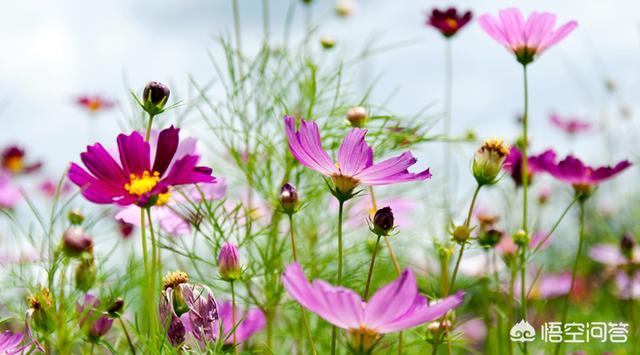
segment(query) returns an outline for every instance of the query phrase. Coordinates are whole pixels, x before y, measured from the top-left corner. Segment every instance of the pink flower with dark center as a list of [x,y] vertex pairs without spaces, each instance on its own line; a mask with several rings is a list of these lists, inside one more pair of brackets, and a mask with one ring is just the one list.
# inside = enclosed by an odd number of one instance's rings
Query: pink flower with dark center
[[68,175],[70,180],[82,189],[83,196],[94,203],[103,204],[117,204],[123,206],[134,204],[141,207],[165,204],[169,199],[172,187],[198,183],[211,183],[215,181],[210,168],[197,166],[199,155],[185,154],[179,139],[179,129],[172,127],[160,131],[156,144],[152,145],[144,140],[143,136],[137,132],[133,132],[129,135],[120,134],[117,139],[119,155],[115,158],[99,143],[87,147],[87,151],[81,154],[81,159],[89,172],[72,162]]
[[7,172],[14,175],[21,174],[26,174],[34,172],[38,170],[42,167],[42,162],[38,162],[28,163],[25,162],[25,156],[26,154],[24,149],[18,146],[14,145],[6,148],[2,153],[1,162],[2,169]]
[[366,129],[354,128],[348,133],[339,149],[336,163],[332,160],[327,152],[323,149],[317,123],[310,121],[301,120],[300,128],[296,132],[296,118],[291,116],[285,116],[284,121],[289,143],[290,151],[301,164],[319,172],[326,176],[331,178],[335,187],[335,193],[344,196],[350,196],[354,188],[360,184],[371,185],[383,185],[429,179],[431,175],[428,169],[418,173],[409,173],[408,168],[416,163],[417,159],[408,151],[398,156],[373,164],[373,152],[371,148],[365,141]]
[[356,292],[350,289],[331,285],[323,280],[314,280],[311,284],[306,278],[299,263],[295,262],[287,266],[282,275],[282,282],[289,295],[302,305],[328,322],[338,327],[348,331],[352,348],[365,353],[369,353],[384,334],[405,330],[439,318],[462,303],[464,293],[461,291],[456,294],[431,305],[428,304],[427,298],[419,294],[415,278],[411,270],[407,269],[393,282],[381,288],[367,301],[363,300]]
[[558,114],[552,113],[549,117],[550,122],[556,127],[569,134],[573,135],[579,133],[587,132],[591,130],[593,126],[590,122],[584,121],[579,119],[571,118],[561,118]]
[[76,104],[85,109],[91,113],[96,113],[103,110],[107,110],[112,108],[115,106],[115,102],[104,98],[98,95],[94,95],[90,96],[86,95],[82,95],[84,96],[80,96],[75,100]]
[[576,21],[569,21],[558,28],[554,30],[556,19],[556,15],[548,12],[532,12],[525,22],[524,18],[520,10],[516,8],[509,8],[500,11],[498,18],[488,14],[484,14],[478,18],[478,23],[488,35],[514,53],[517,59],[521,64],[525,65],[533,61],[535,57],[541,54],[547,49],[560,41],[564,38],[578,26]]
[[438,30],[444,36],[448,38],[453,36],[471,21],[472,15],[471,11],[467,11],[459,14],[457,8],[451,7],[442,11],[441,9],[434,8],[430,14],[428,14],[427,25],[431,26]]

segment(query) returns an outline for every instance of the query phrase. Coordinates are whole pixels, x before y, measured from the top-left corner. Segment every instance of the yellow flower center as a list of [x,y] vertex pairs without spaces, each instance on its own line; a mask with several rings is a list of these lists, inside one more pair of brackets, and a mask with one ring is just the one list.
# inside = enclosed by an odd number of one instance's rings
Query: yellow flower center
[[457,20],[452,18],[445,19],[448,26],[452,28],[456,28],[458,26],[458,22]]
[[[141,176],[133,174],[130,175],[130,182],[124,185],[125,188],[129,193],[134,195],[141,196],[153,190],[153,189],[157,184],[160,180],[160,174],[157,172],[149,173],[149,171],[144,171]],[[161,194],[160,196],[168,194]]]
[[381,339],[382,335],[373,330],[369,329],[363,324],[357,329],[351,329],[348,331],[351,345],[353,349],[363,352],[368,353],[374,348],[380,339]]
[[166,193],[162,193],[158,195],[158,200],[157,198],[156,205],[158,206],[162,206],[166,205],[169,201],[171,196],[171,193],[169,189]]
[[339,170],[339,174],[335,174],[331,175],[332,180],[336,188],[342,192],[345,193],[349,192],[358,185],[359,181],[350,176],[344,175],[342,173],[340,165],[337,163],[335,163],[336,168]]
[[6,169],[7,169],[12,172],[15,173],[21,172],[24,168],[24,161],[22,157],[17,155],[15,156],[11,156],[6,159],[4,164]]
[[92,99],[87,103],[87,107],[90,111],[95,112],[99,110],[101,108],[102,104],[100,100],[96,99]]

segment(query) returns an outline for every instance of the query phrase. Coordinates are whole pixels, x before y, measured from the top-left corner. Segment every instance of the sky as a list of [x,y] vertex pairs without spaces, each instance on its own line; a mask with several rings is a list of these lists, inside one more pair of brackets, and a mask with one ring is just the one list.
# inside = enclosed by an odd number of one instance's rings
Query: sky
[[[33,156],[47,160],[49,173],[57,174],[89,144],[99,140],[112,141],[120,129],[119,123],[128,112],[129,90],[140,91],[146,82],[154,80],[170,83],[176,96],[188,93],[189,75],[200,81],[207,81],[214,73],[207,51],[216,49],[214,36],[232,31],[231,0],[156,0],[83,2],[70,0],[46,1],[25,0],[5,3],[0,14],[0,39],[4,53],[0,58],[0,115],[3,125],[0,135],[0,144],[18,143],[27,147]],[[560,23],[574,18],[580,23],[576,31],[537,60],[530,68],[531,136],[535,150],[551,146],[592,159],[593,163],[605,162],[609,157],[602,152],[602,134],[593,134],[570,141],[551,127],[546,116],[552,111],[601,123],[604,116],[613,124],[613,137],[635,142],[638,125],[636,115],[624,120],[618,113],[621,105],[634,110],[639,98],[638,65],[640,54],[640,3],[632,0],[612,2],[576,0],[566,1],[418,1],[358,0],[355,14],[347,21],[333,15],[334,0],[316,0],[311,11],[314,25],[323,23],[318,35],[330,35],[336,39],[338,51],[349,54],[373,34],[380,43],[411,43],[366,62],[366,72],[383,75],[371,99],[380,101],[397,89],[398,93],[389,104],[392,111],[410,115],[431,102],[435,105],[430,113],[437,115],[442,101],[444,41],[438,33],[424,26],[425,13],[435,6],[455,5],[478,14],[495,13],[501,8],[516,6],[527,12],[538,10],[556,12]],[[522,106],[522,69],[507,51],[487,36],[474,21],[454,39],[454,131],[461,133],[471,128],[481,137],[500,136],[511,140],[518,134],[515,119]],[[239,0],[245,50],[249,52],[257,48],[263,26],[260,2],[256,0]],[[83,94],[98,94],[118,100],[122,109],[91,117],[73,104],[74,97]],[[281,40],[283,17],[291,1],[269,0],[271,24],[275,42]],[[615,95],[607,95],[603,85],[606,79],[614,80],[619,88]],[[294,24],[299,33],[303,30],[302,9],[297,6]],[[428,148],[422,153],[427,161],[439,152]],[[625,149],[610,154],[615,158],[624,158]]]

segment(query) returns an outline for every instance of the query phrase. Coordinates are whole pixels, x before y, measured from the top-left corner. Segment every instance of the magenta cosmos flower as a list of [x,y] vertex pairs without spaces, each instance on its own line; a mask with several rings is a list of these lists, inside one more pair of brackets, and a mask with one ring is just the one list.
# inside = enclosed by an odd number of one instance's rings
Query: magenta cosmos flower
[[103,204],[117,204],[123,206],[135,204],[141,207],[148,207],[152,205],[162,205],[168,201],[173,186],[198,183],[211,183],[215,181],[210,168],[197,166],[199,155],[185,154],[179,140],[179,129],[172,126],[159,132],[157,143],[152,145],[144,140],[143,136],[138,132],[133,132],[129,135],[120,134],[117,139],[118,155],[113,156],[99,143],[87,147],[87,151],[81,154],[81,159],[89,172],[72,162],[68,175],[70,180],[81,188],[83,196],[94,203]]
[[378,290],[369,301],[365,301],[354,291],[348,288],[333,286],[322,280],[316,280],[310,283],[305,276],[299,263],[295,262],[287,266],[282,275],[283,284],[289,295],[302,305],[328,322],[348,331],[352,346],[355,350],[369,353],[384,334],[405,330],[439,318],[462,303],[464,293],[460,292],[433,305],[429,305],[426,297],[419,294],[415,278],[411,270],[407,269],[393,282]]
[[[522,185],[522,165],[523,161],[522,153],[515,145],[510,147],[510,151],[503,165],[503,170],[507,171],[515,183],[518,187]],[[539,155],[529,156],[527,160],[528,180],[530,183],[534,175],[544,171],[543,167],[546,160],[553,158],[548,151]]]
[[408,151],[400,155],[375,164],[373,162],[373,152],[371,148],[365,141],[366,129],[353,128],[344,139],[339,149],[336,163],[332,160],[327,152],[323,149],[317,123],[310,121],[301,120],[300,128],[296,132],[296,118],[291,116],[285,116],[284,120],[290,149],[295,158],[302,164],[331,178],[335,187],[337,195],[350,196],[352,191],[358,184],[373,185],[382,185],[427,179],[431,176],[429,169],[416,173],[408,173],[408,168],[416,163],[417,159]]
[[497,18],[489,14],[484,14],[478,18],[478,23],[488,35],[514,53],[517,59],[521,64],[525,65],[533,61],[535,57],[564,38],[577,27],[577,21],[569,21],[558,28],[554,30],[556,19],[556,15],[548,12],[532,12],[526,21],[525,21],[520,10],[516,8],[509,8],[500,11]]
[[541,168],[558,180],[571,184],[577,189],[582,189],[594,186],[613,177],[632,165],[628,160],[621,161],[612,167],[608,166],[595,168],[586,165],[577,158],[571,155],[556,163],[556,154],[553,150],[549,150],[544,153],[546,157],[541,163]]
[[592,128],[592,124],[586,121],[573,118],[561,118],[557,113],[552,113],[549,117],[549,121],[556,127],[565,132],[571,135],[590,131]]
[[79,106],[91,113],[96,113],[100,111],[111,109],[115,106],[115,102],[105,98],[98,95],[94,95],[92,96],[88,95],[84,95],[76,98],[75,103]]
[[13,145],[6,148],[2,153],[1,161],[2,165],[2,169],[7,172],[14,175],[21,174],[25,174],[34,172],[38,170],[42,167],[42,162],[25,162],[25,158],[26,154],[24,149],[18,146]]
[[459,13],[457,9],[453,7],[451,7],[445,10],[434,8],[429,15],[428,13],[427,25],[436,28],[444,36],[448,38],[453,36],[471,21],[472,15],[471,11],[461,12]]

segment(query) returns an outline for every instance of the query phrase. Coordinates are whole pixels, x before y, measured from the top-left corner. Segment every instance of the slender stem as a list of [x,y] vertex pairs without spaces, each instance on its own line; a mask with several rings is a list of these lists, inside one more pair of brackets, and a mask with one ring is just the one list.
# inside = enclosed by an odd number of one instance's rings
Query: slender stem
[[233,332],[232,337],[233,341],[234,353],[237,355],[239,352],[237,344],[237,338],[236,331],[237,327],[236,320],[236,307],[235,296],[234,281],[231,281],[230,284],[231,295],[232,301],[232,320]]
[[391,246],[390,241],[388,236],[384,236],[385,243],[387,247],[389,254],[390,257],[394,266],[395,272],[399,275],[401,274],[401,270],[398,262],[394,252]]
[[151,114],[149,114],[149,117],[146,130],[145,137],[145,142],[148,142],[149,140],[152,127],[153,119],[154,116]]
[[145,211],[141,208],[141,236],[143,256],[143,260],[145,276],[146,290],[144,293],[145,302],[148,313],[149,311],[148,317],[142,317],[148,319],[148,323],[149,335],[151,334],[151,315],[153,312],[153,308],[151,300],[150,302],[151,294],[151,280],[149,270],[149,260],[147,244],[146,231]]
[[159,270],[158,269],[158,245],[156,239],[151,216],[150,208],[145,208],[148,222],[150,238],[151,238],[151,248],[152,252],[151,259],[152,289],[155,290],[159,279],[158,274]]
[[298,261],[297,256],[295,237],[294,233],[293,214],[289,214],[290,230],[290,237],[292,249],[293,258],[296,262]]
[[[507,304],[507,310],[508,314],[507,319],[507,328],[513,324],[513,309],[512,305],[513,301],[515,279],[517,275],[517,269],[513,266],[511,272],[509,286],[508,300],[509,304]],[[509,355],[513,355],[513,342],[508,337],[509,351]]]
[[262,2],[262,6],[263,28],[264,42],[267,47],[269,45],[270,31],[270,17],[269,4],[269,0],[263,0]]
[[[450,288],[445,291],[445,297],[449,295],[449,291],[454,288],[456,278],[462,258],[465,247],[464,242],[461,246],[456,263],[454,269],[451,280],[449,284]],[[469,208],[468,212],[467,217],[464,224],[465,228],[469,228],[471,220],[479,192],[482,187],[479,183],[474,192]]]
[[[452,45],[450,40],[445,40],[445,76],[444,99],[444,136],[448,138],[451,137],[452,131],[451,127],[452,107],[452,85],[453,81],[452,64]],[[444,146],[444,176],[449,180],[452,176],[452,157],[451,142],[447,142]],[[445,227],[449,224],[451,216],[451,208],[450,204],[451,194],[451,184],[446,184],[443,190],[443,197],[445,217],[444,223]]]
[[[526,246],[522,246],[520,249],[520,262],[521,284],[520,282],[521,290],[521,303],[522,307],[521,312],[521,319],[527,319],[527,313],[526,311],[527,307],[527,303],[526,278]],[[525,345],[527,344],[522,344]]]
[[[342,285],[342,270],[343,266],[342,264],[343,254],[342,231],[344,200],[339,200],[338,225],[338,269],[337,282],[338,286]],[[336,347],[337,329],[334,325],[332,329],[331,350],[331,355],[336,354]]]
[[376,243],[373,250],[368,271],[368,274],[363,298],[365,301],[367,300],[370,286],[373,270],[378,247],[379,247],[380,237],[379,235],[376,240]]
[[242,61],[242,49],[241,30],[240,17],[238,0],[232,0],[232,6],[233,14],[234,26],[236,41],[236,50],[238,71],[240,78],[240,82],[242,83],[244,75],[243,74],[243,69],[241,61]]
[[[527,66],[523,64],[524,90],[524,109],[522,126],[523,130],[522,155],[522,175],[523,197],[523,215],[522,230],[528,234],[528,156],[527,152],[528,148],[528,85]],[[525,290],[526,264],[527,244],[521,246],[521,288],[524,292],[521,292],[521,318],[527,321],[527,299]],[[525,341],[523,345],[524,354],[528,354],[527,343]]]
[[551,229],[547,234],[535,247],[532,251],[532,253],[534,253],[538,251],[546,242],[551,236],[557,228],[565,216],[574,204],[579,200],[580,196],[581,195],[576,195],[576,196],[572,201],[565,209],[558,219],[556,221]]
[[123,321],[121,316],[119,316],[118,319],[122,328],[128,343],[129,347],[131,351],[132,355],[136,355],[136,351],[126,327],[124,321]]
[[[585,200],[580,198],[579,209],[579,241],[578,248],[575,259],[573,264],[571,281],[569,291],[565,296],[564,305],[562,313],[561,324],[565,324],[567,319],[568,311],[570,304],[570,297],[573,290],[577,274],[578,264],[582,253],[584,242],[585,209]],[[554,353],[559,354],[561,343],[557,343]]]

